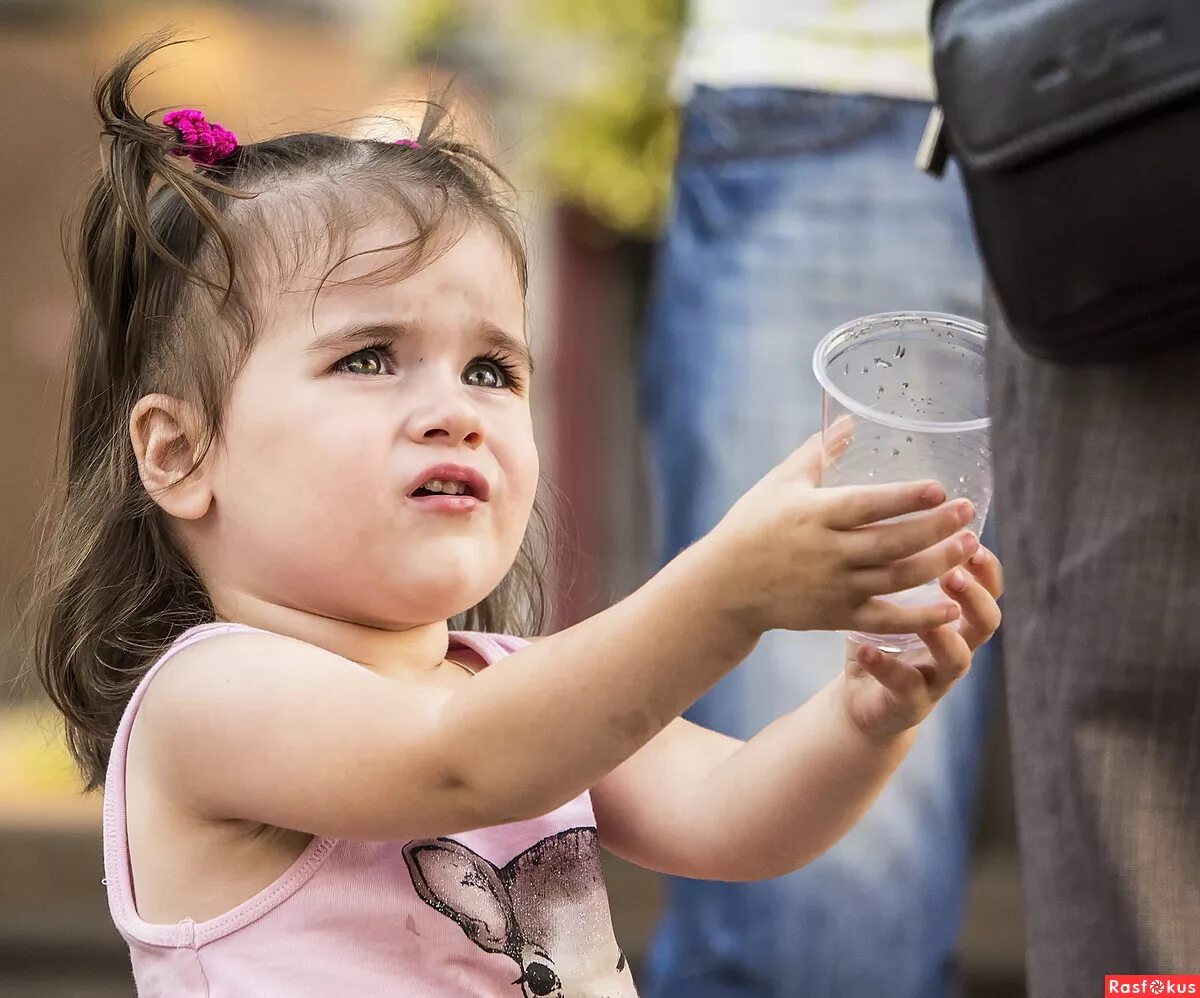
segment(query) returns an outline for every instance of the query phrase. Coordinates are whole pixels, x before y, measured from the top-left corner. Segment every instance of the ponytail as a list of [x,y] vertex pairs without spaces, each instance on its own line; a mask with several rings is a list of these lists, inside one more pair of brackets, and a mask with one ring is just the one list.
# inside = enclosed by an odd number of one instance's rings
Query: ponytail
[[173,302],[186,298],[192,285],[215,285],[192,266],[206,231],[215,232],[229,264],[222,290],[227,296],[233,282],[232,249],[209,198],[228,196],[221,184],[203,176],[171,154],[179,135],[134,114],[129,99],[133,69],[165,40],[157,35],[133,49],[96,85],[95,99],[105,138],[101,169],[87,192],[77,246],[76,271],[78,317],[68,375],[70,402],[63,487],[49,514],[35,570],[32,610],[37,618],[32,655],[41,684],[65,718],[68,744],[91,789],[101,785],[113,733],[148,660],[181,630],[212,617],[211,600],[141,484],[128,430],[128,416],[140,395],[157,387],[145,383],[156,339],[170,322]]

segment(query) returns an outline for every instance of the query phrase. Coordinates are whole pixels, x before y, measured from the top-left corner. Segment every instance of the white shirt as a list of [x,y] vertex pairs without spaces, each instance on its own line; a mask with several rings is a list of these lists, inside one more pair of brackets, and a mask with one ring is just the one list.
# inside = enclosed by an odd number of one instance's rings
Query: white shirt
[[744,86],[775,86],[876,94],[903,98],[930,99],[933,91],[928,36],[929,0],[690,0],[689,21],[677,69],[675,91],[682,99],[698,83],[718,87]]

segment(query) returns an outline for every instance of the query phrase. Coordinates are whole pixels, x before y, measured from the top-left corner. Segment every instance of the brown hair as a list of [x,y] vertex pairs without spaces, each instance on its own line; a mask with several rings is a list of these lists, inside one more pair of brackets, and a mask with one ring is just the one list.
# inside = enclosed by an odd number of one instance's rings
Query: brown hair
[[[209,169],[171,153],[181,145],[178,132],[134,113],[130,99],[134,72],[144,59],[173,42],[161,33],[136,44],[98,83],[94,95],[103,130],[102,168],[88,190],[77,240],[78,317],[68,375],[69,415],[60,456],[62,487],[43,527],[30,606],[34,665],[41,683],[66,720],[67,743],[90,789],[101,786],[116,728],[132,693],[151,664],[183,629],[215,619],[211,598],[140,479],[127,423],[137,399],[154,391],[191,400],[204,416],[205,433],[197,466],[220,436],[222,411],[230,385],[255,343],[256,289],[269,269],[281,277],[314,245],[302,228],[317,223],[334,260],[367,202],[381,202],[410,220],[416,235],[398,245],[410,273],[446,244],[445,228],[480,220],[492,225],[508,245],[523,292],[527,282],[523,242],[495,181],[504,179],[480,152],[447,136],[442,109],[430,102],[414,147],[326,134],[291,134],[243,146]],[[545,613],[546,511],[539,503],[515,564],[493,594],[451,622],[456,627],[531,635],[541,629]]]

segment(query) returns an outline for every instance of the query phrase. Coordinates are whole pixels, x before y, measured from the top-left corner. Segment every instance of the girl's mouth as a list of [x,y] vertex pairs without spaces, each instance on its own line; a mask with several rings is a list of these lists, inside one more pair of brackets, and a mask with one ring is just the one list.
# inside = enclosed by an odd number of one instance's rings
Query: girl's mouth
[[473,498],[477,503],[489,501],[490,484],[485,476],[477,469],[460,464],[442,463],[428,468],[409,483],[406,494],[409,498],[426,500],[437,497],[444,498]]

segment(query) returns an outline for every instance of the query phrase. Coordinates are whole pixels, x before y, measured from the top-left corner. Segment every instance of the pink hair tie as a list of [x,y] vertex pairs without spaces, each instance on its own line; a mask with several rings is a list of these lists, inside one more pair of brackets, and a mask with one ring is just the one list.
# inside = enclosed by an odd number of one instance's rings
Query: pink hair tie
[[403,138],[401,139],[395,140],[394,144],[404,148],[408,148],[416,150],[422,149],[422,143],[412,139]]
[[163,119],[163,124],[176,130],[181,140],[181,145],[170,150],[174,155],[190,157],[198,165],[212,166],[231,155],[238,146],[238,140],[233,133],[219,124],[208,121],[202,111],[192,108],[185,108],[167,113]]

